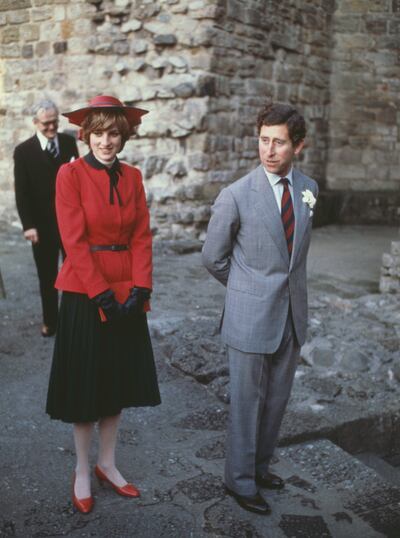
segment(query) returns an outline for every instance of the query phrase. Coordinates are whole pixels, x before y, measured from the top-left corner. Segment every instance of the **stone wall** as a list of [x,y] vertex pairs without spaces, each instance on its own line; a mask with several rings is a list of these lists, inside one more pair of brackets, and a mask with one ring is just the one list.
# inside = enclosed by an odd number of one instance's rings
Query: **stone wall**
[[382,293],[400,293],[400,241],[391,241],[391,253],[384,253],[382,257],[382,262],[380,284],[379,288]]
[[[398,0],[286,0],[158,0],[0,0],[0,125],[1,129],[0,162],[0,220],[16,221],[12,187],[12,148],[33,132],[29,110],[33,103],[44,95],[52,97],[64,111],[82,105],[94,94],[108,93],[149,110],[140,128],[138,137],[127,144],[121,157],[142,169],[150,205],[154,232],[161,238],[202,237],[209,215],[210,203],[222,186],[258,164],[254,122],[258,109],[268,100],[291,102],[304,113],[308,124],[308,143],[301,165],[304,171],[317,179],[322,187],[349,189],[393,189],[400,179],[398,160],[398,132],[393,120],[393,107],[397,102],[394,57],[390,51],[399,45],[400,37],[392,31],[400,19]],[[371,93],[365,94],[354,117],[356,91],[347,80],[353,67],[358,78],[370,81]],[[371,135],[351,135],[365,106]],[[376,176],[371,162],[386,161]],[[359,21],[360,38],[347,21]],[[372,60],[379,62],[372,76]],[[364,48],[361,56],[357,43],[363,43]],[[64,120],[60,129],[71,128]],[[356,168],[360,178],[353,182]]]
[[334,44],[332,54],[332,71],[330,93],[331,97],[329,131],[329,153],[327,171],[327,184],[330,189],[398,191],[400,186],[400,0],[337,0],[333,21]]
[[325,178],[325,166],[327,155],[327,144],[330,67],[331,33],[331,18],[334,2],[330,0],[280,2],[273,0],[249,0],[245,2],[238,0],[220,1],[219,16],[212,30],[213,49],[210,82],[210,104],[207,122],[209,166],[208,183],[215,183],[215,189],[208,189],[217,192],[223,183],[229,182],[247,172],[258,163],[258,143],[255,134],[255,122],[258,112],[267,100],[287,102],[297,106],[306,117],[308,129],[308,142],[302,165],[303,170],[313,176],[323,185]]

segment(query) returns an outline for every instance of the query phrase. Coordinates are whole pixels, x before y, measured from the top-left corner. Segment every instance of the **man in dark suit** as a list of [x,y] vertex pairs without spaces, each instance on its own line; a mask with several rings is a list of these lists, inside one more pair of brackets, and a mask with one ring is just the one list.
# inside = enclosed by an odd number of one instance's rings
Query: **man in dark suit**
[[36,134],[15,148],[14,157],[14,167],[16,202],[17,207],[24,231],[24,237],[32,243],[33,253],[39,278],[43,315],[42,336],[53,336],[56,327],[58,311],[58,295],[54,285],[58,270],[58,262],[61,245],[57,224],[55,210],[55,181],[58,170],[61,165],[79,156],[75,139],[69,135],[58,133],[58,110],[55,104],[49,100],[43,100],[35,105],[33,121],[36,128]]
[[244,509],[264,515],[270,514],[269,505],[259,493],[259,488],[280,489],[285,485],[280,477],[270,472],[269,466],[278,437],[279,430],[291,389],[301,347],[305,340],[307,322],[306,260],[310,242],[313,211],[318,192],[317,183],[292,166],[295,158],[303,149],[306,130],[304,118],[290,105],[272,104],[261,110],[257,121],[260,165],[243,177],[222,190],[214,204],[203,251],[204,264],[213,276],[227,288],[221,336],[228,349],[230,380],[230,414],[227,441],[225,480],[227,491]]

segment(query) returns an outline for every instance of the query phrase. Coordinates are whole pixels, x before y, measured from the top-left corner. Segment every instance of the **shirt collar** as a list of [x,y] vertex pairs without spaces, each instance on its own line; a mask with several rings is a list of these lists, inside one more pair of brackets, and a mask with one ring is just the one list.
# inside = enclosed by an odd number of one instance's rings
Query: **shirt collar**
[[115,160],[113,162],[111,167],[109,167],[104,164],[97,159],[94,155],[92,151],[91,151],[84,156],[84,161],[92,167],[98,170],[106,170],[120,172],[120,162],[116,156]]
[[[263,167],[263,168],[268,179],[272,187],[278,184],[283,176],[273,174],[267,171],[265,167]],[[290,185],[293,186],[293,168],[291,168],[288,173],[283,177],[287,178]]]
[[[37,135],[41,147],[44,152],[47,148],[47,144],[48,144],[50,140],[39,131],[37,131],[36,133],[36,137]],[[56,135],[53,140],[54,140],[57,148],[59,151],[59,148],[58,135]]]

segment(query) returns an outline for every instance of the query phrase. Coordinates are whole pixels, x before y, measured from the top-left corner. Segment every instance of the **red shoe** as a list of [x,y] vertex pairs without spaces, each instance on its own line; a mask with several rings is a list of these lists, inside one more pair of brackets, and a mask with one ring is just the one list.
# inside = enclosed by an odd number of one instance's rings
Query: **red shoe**
[[140,492],[135,486],[131,484],[127,484],[123,487],[119,487],[110,480],[97,465],[94,470],[97,477],[100,483],[105,482],[109,483],[114,490],[120,495],[122,496],[136,498],[140,497]]
[[77,510],[83,514],[87,514],[91,512],[93,508],[94,504],[94,500],[92,496],[82,499],[78,499],[75,495],[74,486],[75,488],[75,481],[76,477],[74,473],[73,477],[72,494],[72,501],[73,505]]

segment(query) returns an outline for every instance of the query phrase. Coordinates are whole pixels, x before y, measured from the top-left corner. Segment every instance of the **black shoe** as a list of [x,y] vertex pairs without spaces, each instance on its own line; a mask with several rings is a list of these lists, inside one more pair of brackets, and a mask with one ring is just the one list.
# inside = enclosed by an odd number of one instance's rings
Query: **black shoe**
[[228,495],[232,496],[241,507],[246,510],[260,515],[269,515],[271,512],[270,506],[268,504],[258,492],[252,496],[244,496],[240,495],[226,487],[225,486],[225,490]]
[[262,474],[256,474],[255,480],[257,485],[263,488],[279,490],[277,489],[283,489],[285,484],[283,479],[276,475],[268,472]]

